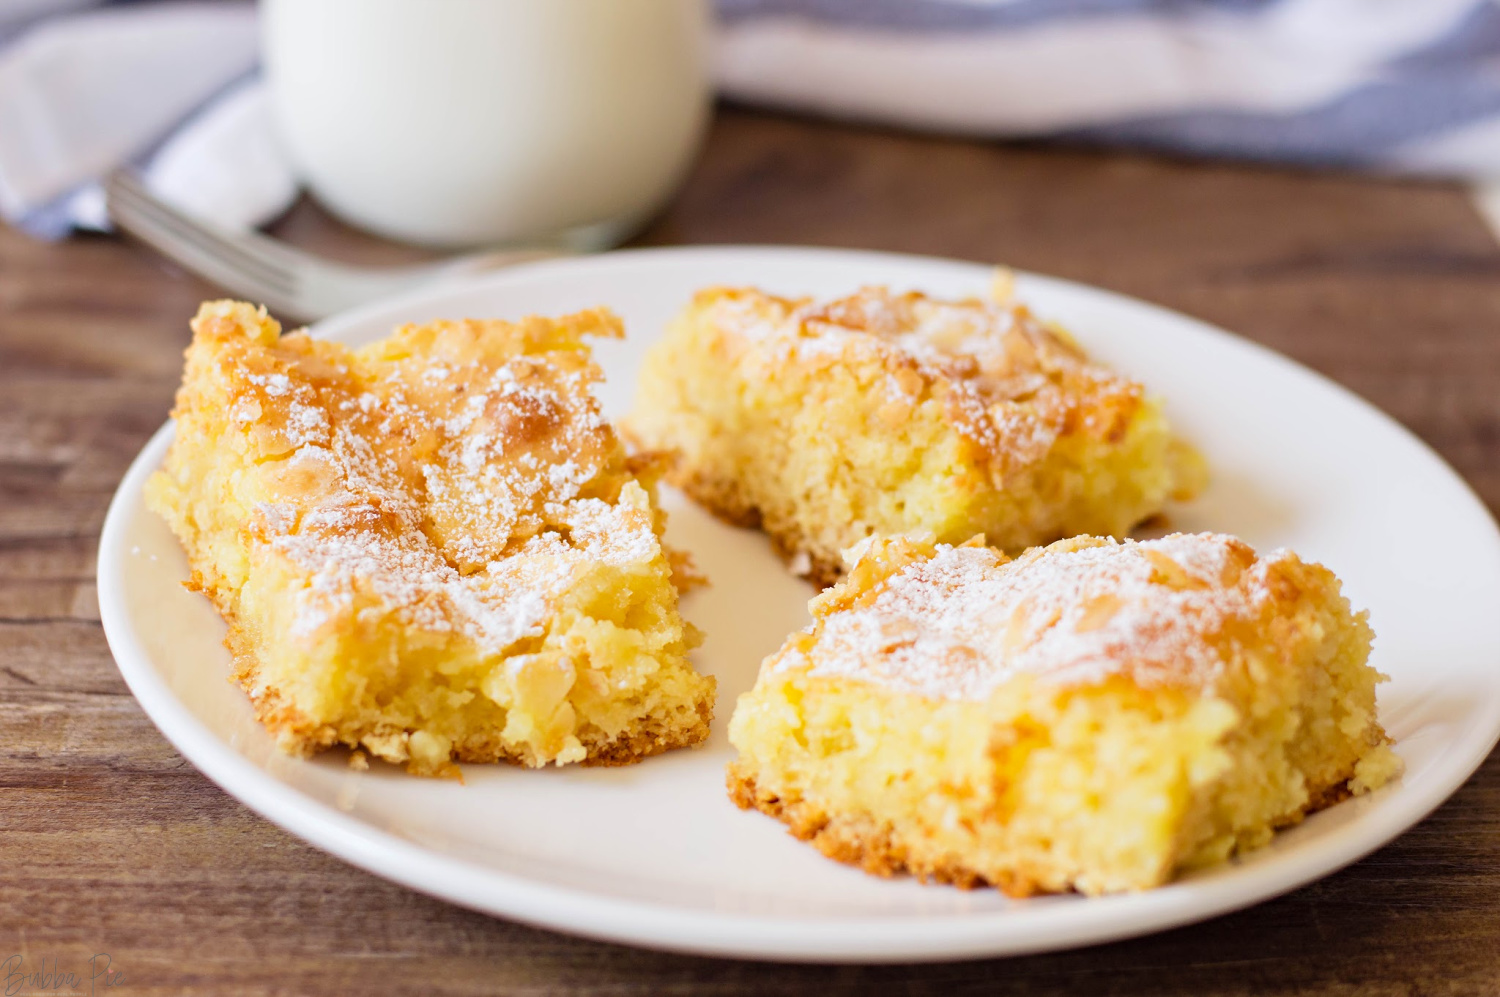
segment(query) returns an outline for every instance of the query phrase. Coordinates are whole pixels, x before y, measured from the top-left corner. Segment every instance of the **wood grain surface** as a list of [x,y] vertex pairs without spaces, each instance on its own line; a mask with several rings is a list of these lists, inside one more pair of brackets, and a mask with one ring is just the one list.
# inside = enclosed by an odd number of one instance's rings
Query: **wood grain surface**
[[[20,972],[71,971],[88,993],[89,957],[107,952],[120,994],[857,994],[1500,994],[1500,758],[1494,758],[1438,812],[1398,841],[1350,869],[1258,908],[1143,939],[1054,955],[930,966],[804,967],[682,957],[583,941],[476,915],[379,880],[312,849],[241,807],[186,764],[143,715],[117,674],[98,623],[93,574],[97,535],[109,496],[134,453],[167,414],[194,305],[214,290],[137,247],[104,237],[48,245],[0,230],[0,958],[23,956]],[[1494,511],[1500,498],[1500,251],[1458,188],[1153,159],[1112,153],[946,141],[729,110],[722,111],[701,162],[678,198],[639,241],[649,244],[760,242],[879,248],[1007,263],[1135,294],[1223,325],[1327,373],[1405,423],[1455,465]],[[283,237],[353,259],[396,259],[410,252],[351,233],[305,203],[277,226]],[[42,992],[5,987],[16,962],[0,965],[0,993]]]

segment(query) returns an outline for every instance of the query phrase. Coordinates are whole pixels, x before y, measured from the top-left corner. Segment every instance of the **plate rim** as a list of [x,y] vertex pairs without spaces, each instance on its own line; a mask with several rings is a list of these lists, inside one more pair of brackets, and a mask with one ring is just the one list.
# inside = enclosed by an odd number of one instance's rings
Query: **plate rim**
[[[1500,695],[1476,721],[1487,730],[1455,755],[1447,748],[1421,786],[1402,785],[1401,806],[1375,807],[1346,828],[1257,861],[1251,871],[1229,872],[1212,879],[1037,909],[1022,918],[1007,910],[942,915],[804,918],[702,911],[668,903],[627,899],[539,881],[448,856],[362,822],[278,780],[221,740],[170,689],[141,645],[117,585],[126,551],[127,529],[146,477],[158,467],[174,430],[170,419],[143,445],[112,496],[100,535],[96,574],[101,621],[110,650],[127,685],[153,724],[184,757],[229,795],[284,830],[368,872],[431,896],[488,914],[595,939],[697,955],[807,962],[913,962],[1016,955],[1073,948],[1152,933],[1244,909],[1325,877],[1370,854],[1420,822],[1465,783],[1500,741]],[[337,337],[381,314],[559,269],[583,269],[644,260],[756,255],[766,257],[816,256],[827,262],[941,265],[984,271],[987,264],[936,256],[807,246],[713,245],[646,248],[530,263],[373,302],[313,324],[312,334]],[[1409,428],[1343,385],[1275,350],[1175,310],[1104,288],[1017,269],[1025,282],[1148,313],[1152,321],[1170,321],[1263,357],[1337,395],[1413,443],[1461,492],[1489,529],[1490,550],[1500,556],[1500,530],[1488,508],[1458,472]]]

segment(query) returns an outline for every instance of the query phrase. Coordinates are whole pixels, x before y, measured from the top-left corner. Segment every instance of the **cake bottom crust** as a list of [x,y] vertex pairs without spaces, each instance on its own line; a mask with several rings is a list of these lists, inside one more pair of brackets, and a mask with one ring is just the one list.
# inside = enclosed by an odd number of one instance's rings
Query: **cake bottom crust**
[[[237,623],[228,594],[206,584],[196,570],[183,587],[206,595],[230,627],[224,642],[234,663],[230,679],[240,685],[250,700],[257,719],[277,741],[284,751],[306,757],[341,744],[352,750],[351,764],[362,765],[366,750],[397,764],[409,761],[404,751],[381,751],[373,745],[400,742],[406,730],[366,730],[357,744],[340,738],[334,725],[315,722],[273,689],[261,685],[256,660]],[[713,714],[711,702],[699,702],[695,721],[689,726],[665,723],[655,717],[645,717],[641,722],[615,736],[590,738],[586,730],[579,735],[587,753],[579,765],[605,767],[624,766],[673,749],[699,746],[708,739]],[[471,738],[453,745],[451,762],[427,773],[443,777],[460,777],[457,763],[528,765],[525,756],[507,749],[497,732],[489,738]]]
[[775,793],[761,788],[752,774],[742,771],[738,764],[731,764],[727,773],[726,783],[730,798],[740,809],[760,811],[786,824],[793,836],[812,845],[830,859],[861,868],[865,872],[887,878],[905,873],[913,875],[925,882],[941,882],[967,889],[991,885],[1017,899],[1042,891],[1040,884],[1020,876],[1002,878],[993,882],[961,863],[949,861],[928,861],[914,854],[886,827],[866,815],[832,815],[806,800],[785,800]]
[[[727,767],[726,786],[731,800],[742,810],[757,810],[786,824],[793,836],[812,845],[828,858],[885,878],[907,873],[924,882],[946,883],[967,890],[990,885],[1016,900],[1054,891],[1044,879],[1020,869],[985,873],[954,859],[924,856],[899,839],[890,827],[865,814],[831,814],[808,800],[788,800],[759,785],[755,775],[736,762]],[[1312,792],[1303,807],[1272,823],[1277,830],[1300,823],[1306,816],[1352,796],[1348,783],[1352,775]]]

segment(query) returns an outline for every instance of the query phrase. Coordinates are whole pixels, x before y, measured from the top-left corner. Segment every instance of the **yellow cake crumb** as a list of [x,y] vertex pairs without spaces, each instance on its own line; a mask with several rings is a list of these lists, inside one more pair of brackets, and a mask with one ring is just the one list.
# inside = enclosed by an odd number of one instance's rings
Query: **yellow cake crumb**
[[1160,404],[1138,384],[1089,360],[1065,332],[1008,300],[1009,284],[1000,279],[995,290],[1007,299],[946,301],[873,287],[831,302],[780,298],[751,288],[702,290],[648,355],[627,429],[644,445],[676,455],[670,479],[723,519],[765,529],[781,552],[817,584],[831,584],[841,569],[840,551],[864,537],[922,530],[954,544],[982,532],[992,544],[1013,551],[1073,534],[1122,535],[1162,509],[1169,498],[1188,498],[1205,483],[1203,461],[1169,429]]
[[871,539],[853,553],[849,576],[811,602],[815,622],[764,662],[754,689],[739,699],[728,733],[739,754],[727,774],[732,799],[780,818],[827,855],[885,876],[901,871],[967,886],[990,884],[1015,895],[1070,890],[1092,894],[1153,888],[1182,872],[1267,843],[1275,831],[1351,794],[1366,792],[1399,774],[1400,763],[1376,717],[1375,686],[1384,678],[1366,663],[1372,636],[1363,613],[1353,612],[1334,574],[1285,550],[1262,555],[1230,536],[1177,534],[1147,543],[1080,537],[1028,551],[1016,561],[983,544],[937,545],[930,536]]
[[147,483],[147,503],[167,520],[189,553],[193,586],[208,596],[226,619],[236,672],[260,719],[284,750],[304,755],[342,743],[357,768],[368,754],[424,774],[456,774],[455,762],[622,763],[705,739],[712,712],[714,681],[693,671],[686,654],[698,637],[679,615],[671,561],[659,538],[665,521],[653,498],[660,461],[628,457],[590,392],[599,375],[583,337],[623,335],[618,318],[603,310],[519,322],[457,321],[408,326],[359,350],[281,330],[260,308],[222,300],[201,306],[175,410],[176,434],[163,469]]

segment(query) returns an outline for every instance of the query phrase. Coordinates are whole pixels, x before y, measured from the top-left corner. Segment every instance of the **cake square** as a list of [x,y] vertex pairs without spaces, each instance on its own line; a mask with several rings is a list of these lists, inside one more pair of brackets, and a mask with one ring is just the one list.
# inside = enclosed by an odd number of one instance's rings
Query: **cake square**
[[729,793],[738,805],[772,814],[829,856],[886,876],[901,871],[965,886],[991,884],[1014,895],[1071,890],[1094,894],[1154,887],[1180,873],[1258,846],[1311,811],[1382,784],[1401,767],[1376,716],[1375,686],[1384,678],[1366,663],[1372,636],[1363,613],[1353,612],[1334,574],[1285,550],[1262,555],[1227,535],[1177,535],[1144,543],[1079,537],[1029,551],[1013,562],[989,546],[934,544],[930,537],[871,539],[853,554],[850,575],[812,601],[814,623],[764,662],[754,689],[739,699],[728,733],[739,754],[728,770]]
[[1007,300],[945,300],[873,287],[828,303],[778,297],[755,289],[712,288],[699,292],[647,357],[633,413],[625,427],[643,446],[675,454],[670,480],[726,521],[763,528],[797,572],[824,586],[841,571],[840,552],[867,536],[923,531],[954,544],[981,532],[995,545],[1011,551],[1077,534],[1122,535],[1162,509],[1169,498],[1189,498],[1204,482],[1203,462],[1171,432],[1160,403],[1135,382],[1089,360],[1066,333]]
[[706,738],[715,682],[694,672],[686,655],[698,636],[679,615],[671,565],[660,539],[665,520],[652,499],[659,463],[628,457],[590,391],[600,376],[584,337],[623,335],[619,319],[603,310],[517,322],[450,321],[408,326],[359,350],[281,330],[262,308],[221,300],[200,308],[174,413],[178,429],[162,470],[148,481],[147,500],[183,542],[192,568],[191,586],[208,596],[230,625],[226,643],[258,717],[284,750],[302,755],[340,744],[425,774],[455,774],[455,762],[623,763]]

